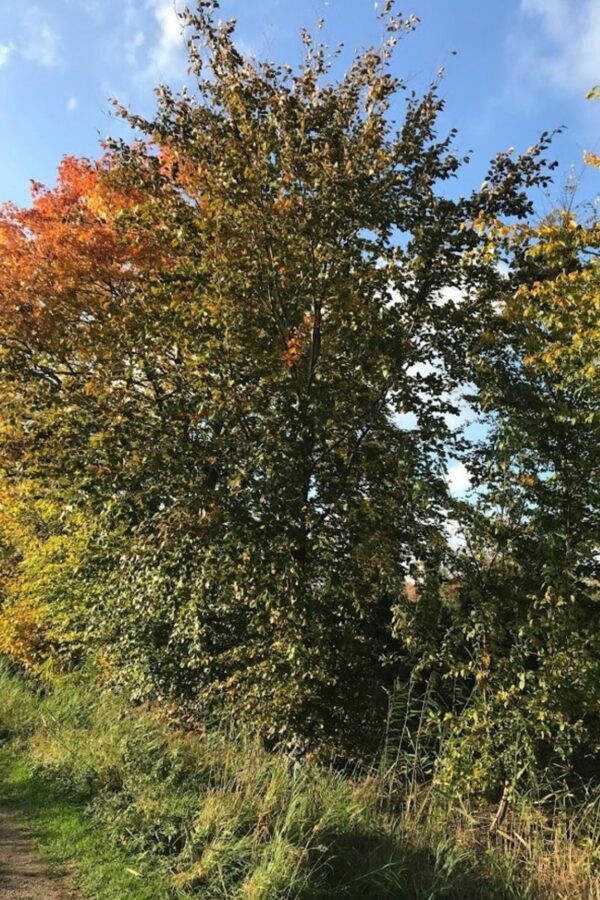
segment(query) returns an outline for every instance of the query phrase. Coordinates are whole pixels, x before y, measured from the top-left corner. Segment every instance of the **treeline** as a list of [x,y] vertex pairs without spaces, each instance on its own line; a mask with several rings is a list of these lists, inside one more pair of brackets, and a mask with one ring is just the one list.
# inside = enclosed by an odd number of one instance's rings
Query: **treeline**
[[[447,186],[467,160],[455,155],[453,134],[439,136],[437,122],[443,107],[436,84],[417,97],[392,72],[394,45],[415,23],[384,11],[385,43],[358,56],[339,81],[330,72],[337,56],[306,34],[304,61],[297,69],[246,59],[235,47],[232,23],[218,24],[215,3],[202,2],[187,18],[193,91],[176,95],[162,86],[152,121],[120,109],[140,139],[109,142],[100,160],[64,159],[55,188],[34,184],[31,207],[3,206],[0,218],[0,492],[0,651],[34,673],[73,670],[91,659],[105,683],[120,684],[135,702],[155,701],[192,727],[217,715],[234,715],[269,747],[345,764],[382,758],[411,777],[498,800],[532,783],[587,784],[597,771],[600,734],[600,292],[598,281],[600,226],[591,211],[559,208],[539,222],[532,197],[551,182],[550,133],[522,155],[498,153],[481,188],[458,198]],[[473,486],[468,501],[449,494],[447,468],[454,459],[467,464]],[[453,424],[466,404],[482,424],[476,440]]]

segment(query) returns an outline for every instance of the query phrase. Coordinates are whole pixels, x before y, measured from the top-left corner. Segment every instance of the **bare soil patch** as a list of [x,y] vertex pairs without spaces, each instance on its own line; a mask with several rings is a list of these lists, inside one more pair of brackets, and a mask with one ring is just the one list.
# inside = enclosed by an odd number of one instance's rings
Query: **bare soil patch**
[[51,870],[41,857],[30,835],[16,820],[13,814],[0,808],[0,900],[76,900],[76,896],[64,873]]

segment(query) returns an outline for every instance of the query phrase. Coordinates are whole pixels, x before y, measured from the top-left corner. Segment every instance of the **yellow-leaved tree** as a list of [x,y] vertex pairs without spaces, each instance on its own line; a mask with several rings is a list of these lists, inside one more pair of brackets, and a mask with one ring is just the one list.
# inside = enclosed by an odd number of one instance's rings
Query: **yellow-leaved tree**
[[90,528],[80,513],[63,507],[32,480],[17,480],[3,478],[0,482],[0,651],[27,670],[36,673],[50,660],[53,668],[69,666],[78,658],[81,644],[81,596],[79,591],[78,572],[90,534]]

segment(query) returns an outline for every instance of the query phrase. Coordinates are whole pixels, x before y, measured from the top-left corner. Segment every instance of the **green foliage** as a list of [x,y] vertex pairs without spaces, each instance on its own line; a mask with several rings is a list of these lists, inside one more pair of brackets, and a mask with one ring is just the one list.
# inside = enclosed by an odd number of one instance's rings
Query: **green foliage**
[[[113,143],[99,164],[66,159],[55,190],[36,187],[31,211],[6,207],[1,223],[4,254],[0,263],[2,411],[7,474],[30,480],[95,528],[77,573],[87,583],[82,630],[136,698],[171,698],[196,720],[214,709],[229,709],[255,725],[270,745],[356,758],[372,752],[379,742],[389,692],[397,679],[406,680],[418,659],[401,627],[406,577],[413,574],[436,622],[440,566],[448,556],[446,463],[456,440],[446,420],[466,379],[492,296],[503,285],[483,224],[491,218],[522,218],[532,210],[528,190],[549,181],[542,154],[550,138],[520,157],[498,154],[481,189],[453,200],[447,186],[463,162],[452,149],[454,133],[439,137],[437,121],[444,107],[435,83],[421,98],[408,93],[391,68],[395,43],[416,24],[385,9],[383,46],[361,53],[337,82],[332,77],[333,54],[304,34],[305,58],[297,69],[244,59],[235,46],[232,23],[218,24],[215,3],[200,3],[197,14],[186,13],[195,90],[177,96],[161,87],[153,120],[123,113],[143,137],[136,144]],[[415,429],[400,427],[404,413],[415,414]]]
[[476,489],[469,502],[455,504],[455,516],[461,524],[464,544],[455,555],[447,589],[447,613],[433,642],[419,644],[430,665],[448,684],[447,742],[438,777],[473,790],[513,794],[518,788],[541,782],[577,789],[596,777],[600,744],[600,451],[600,399],[597,363],[600,328],[600,292],[598,286],[598,222],[587,210],[579,221],[574,211],[555,211],[537,226],[500,227],[491,223],[489,233],[507,266],[506,281],[478,347],[473,379],[477,391],[473,401],[487,418],[487,434],[466,456]]

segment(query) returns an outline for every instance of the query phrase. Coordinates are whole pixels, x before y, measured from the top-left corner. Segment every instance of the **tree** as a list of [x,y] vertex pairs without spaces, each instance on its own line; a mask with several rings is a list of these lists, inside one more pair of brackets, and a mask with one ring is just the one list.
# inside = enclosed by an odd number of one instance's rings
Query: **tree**
[[489,419],[489,432],[470,457],[477,492],[475,505],[461,505],[467,544],[457,563],[453,636],[446,649],[446,673],[465,682],[465,705],[453,734],[454,755],[449,755],[444,777],[476,772],[477,787],[500,786],[511,792],[520,780],[592,775],[597,768],[600,733],[600,705],[597,685],[600,677],[600,404],[598,361],[600,329],[600,294],[598,278],[599,227],[595,213],[578,218],[573,210],[558,209],[539,222],[507,226],[490,223],[490,234],[508,266],[503,302],[497,305],[496,320],[479,345],[477,373],[478,400]]
[[[162,86],[154,120],[122,112],[145,137],[133,145],[114,141],[102,163],[65,162],[57,190],[36,192],[32,211],[4,210],[3,224],[7,253],[0,272],[6,421],[27,410],[27,425],[16,440],[13,465],[44,479],[103,524],[90,564],[91,621],[137,694],[174,697],[195,715],[226,704],[258,725],[268,741],[300,749],[318,746],[347,756],[373,745],[384,717],[386,689],[412,665],[402,633],[392,625],[410,573],[437,572],[447,549],[443,529],[448,502],[444,472],[453,437],[445,416],[454,409],[453,392],[465,381],[483,309],[501,282],[479,223],[490,217],[525,216],[531,211],[528,188],[548,181],[543,154],[549,138],[521,157],[499,154],[483,187],[467,198],[449,199],[441,189],[463,162],[451,151],[454,134],[438,139],[435,122],[444,105],[434,84],[422,98],[408,93],[402,124],[393,126],[393,104],[406,90],[390,69],[395,42],[416,23],[397,17],[386,3],[384,46],[361,54],[338,83],[331,79],[331,57],[305,33],[305,60],[298,70],[243,58],[233,40],[234,23],[216,24],[217,3],[201,2],[196,14],[185,14],[196,91],[177,96]],[[402,429],[399,415],[413,412],[417,428]],[[460,290],[463,302],[449,300],[448,287]]]

